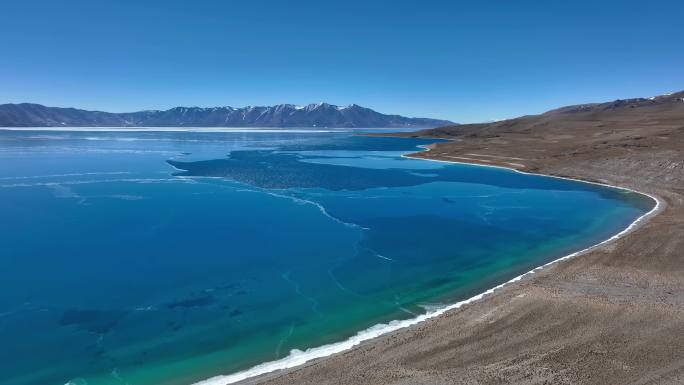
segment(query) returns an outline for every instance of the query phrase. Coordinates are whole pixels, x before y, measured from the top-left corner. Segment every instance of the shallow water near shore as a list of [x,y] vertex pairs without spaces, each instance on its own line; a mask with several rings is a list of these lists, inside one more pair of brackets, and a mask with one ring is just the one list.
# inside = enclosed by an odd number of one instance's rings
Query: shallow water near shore
[[432,140],[354,136],[351,130],[311,131],[166,132],[13,131],[0,131],[0,339],[0,377],[6,385],[61,384],[189,384],[212,376],[237,372],[260,363],[285,357],[294,349],[302,350],[345,339],[378,323],[411,318],[431,308],[464,299],[551,260],[597,243],[619,232],[654,206],[649,197],[619,189],[492,168],[401,158],[402,154],[417,151]]

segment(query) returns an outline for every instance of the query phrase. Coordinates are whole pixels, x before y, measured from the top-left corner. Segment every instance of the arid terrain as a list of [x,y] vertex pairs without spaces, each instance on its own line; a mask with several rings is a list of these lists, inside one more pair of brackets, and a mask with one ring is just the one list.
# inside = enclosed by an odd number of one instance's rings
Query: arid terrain
[[654,98],[625,100],[560,108],[543,114],[484,124],[458,125],[409,134],[451,139],[413,157],[504,166],[530,172],[570,177],[628,187],[657,196],[662,202],[661,211],[625,237],[569,260],[557,263],[518,282],[509,285],[482,300],[415,326],[365,343],[352,350],[293,369],[254,379],[247,383],[293,384],[684,384],[684,92]]

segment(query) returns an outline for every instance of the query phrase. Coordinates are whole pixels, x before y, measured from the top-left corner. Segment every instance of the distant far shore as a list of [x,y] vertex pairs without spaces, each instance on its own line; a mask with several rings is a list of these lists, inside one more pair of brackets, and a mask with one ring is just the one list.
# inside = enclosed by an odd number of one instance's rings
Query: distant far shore
[[116,113],[69,108],[51,107],[30,103],[0,104],[0,127],[147,127],[225,127],[244,128],[248,127],[291,128],[317,128],[321,127],[334,128],[413,128],[417,129],[442,126],[454,123],[447,120],[409,117],[379,113],[371,109],[354,104],[346,106],[339,106],[326,103],[319,103],[302,106],[291,104],[282,104],[271,106],[250,106],[237,108],[228,106],[204,108],[200,107],[177,107],[166,110],[148,110],[132,112]]

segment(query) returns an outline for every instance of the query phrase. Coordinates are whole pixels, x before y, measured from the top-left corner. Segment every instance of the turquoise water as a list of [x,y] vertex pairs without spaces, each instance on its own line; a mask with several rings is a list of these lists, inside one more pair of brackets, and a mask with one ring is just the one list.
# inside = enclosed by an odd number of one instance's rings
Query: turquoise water
[[431,140],[357,137],[350,131],[318,132],[90,132],[0,131],[0,340],[0,377],[5,385],[88,384],[187,384],[215,375],[236,372],[259,363],[285,357],[291,352],[341,340],[380,322],[414,317],[430,308],[464,299],[543,263],[601,241],[622,230],[653,206],[653,201],[636,194],[605,187],[490,168],[400,158]]

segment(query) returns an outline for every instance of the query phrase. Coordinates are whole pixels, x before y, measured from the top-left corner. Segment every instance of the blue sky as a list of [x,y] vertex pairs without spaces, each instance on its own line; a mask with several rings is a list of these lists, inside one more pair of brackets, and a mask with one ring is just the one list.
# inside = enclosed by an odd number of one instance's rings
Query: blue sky
[[474,1],[355,1],[326,1],[116,0],[0,1],[0,103],[27,102],[113,111],[127,111],[185,106],[300,104],[323,101],[341,105],[356,103],[387,113],[450,119],[459,122],[483,121],[536,113],[561,105],[658,94],[684,89],[684,1]]

